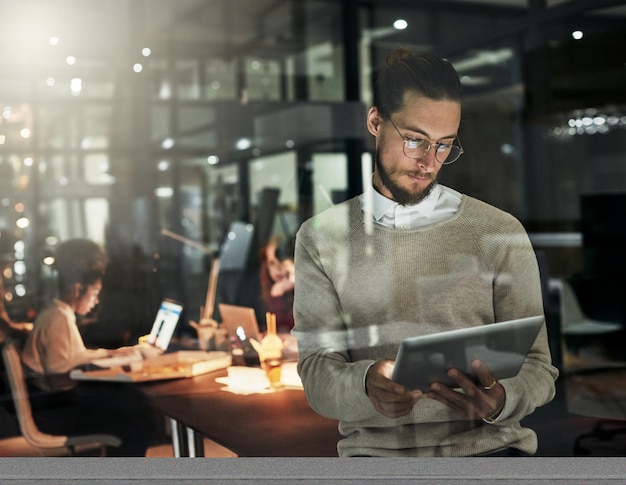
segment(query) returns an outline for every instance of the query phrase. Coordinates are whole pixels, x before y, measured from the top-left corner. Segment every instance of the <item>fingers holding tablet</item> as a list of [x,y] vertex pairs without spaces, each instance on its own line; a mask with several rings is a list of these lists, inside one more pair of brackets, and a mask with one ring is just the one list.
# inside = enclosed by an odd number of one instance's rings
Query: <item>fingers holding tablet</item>
[[[493,423],[504,407],[506,396],[503,387],[480,360],[475,359],[470,365],[476,376],[475,380],[457,369],[450,369],[446,375],[455,383],[452,387],[436,382],[431,385],[427,396],[445,405],[464,418],[471,420],[482,419],[489,423]],[[460,388],[463,392],[458,391],[453,388]]]
[[393,418],[404,416],[411,412],[417,402],[423,395],[420,390],[410,391],[401,385],[394,382],[390,379],[393,368],[393,361],[382,360],[375,363],[368,369],[365,382],[366,392],[376,411],[388,417]]

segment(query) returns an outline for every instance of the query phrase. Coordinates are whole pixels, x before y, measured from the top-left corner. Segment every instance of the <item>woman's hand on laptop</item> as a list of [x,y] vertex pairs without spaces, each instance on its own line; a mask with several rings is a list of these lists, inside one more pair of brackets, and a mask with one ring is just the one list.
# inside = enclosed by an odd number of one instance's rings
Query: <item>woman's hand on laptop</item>
[[115,349],[110,349],[109,352],[109,356],[112,357],[133,355],[133,354],[137,353],[137,348],[134,346],[126,346]]
[[476,359],[470,364],[477,378],[476,382],[457,369],[448,370],[448,376],[453,379],[464,392],[460,392],[440,383],[432,384],[427,396],[445,405],[459,415],[468,420],[484,419],[489,422],[497,417],[504,407],[506,396],[504,388],[497,380],[485,365],[480,360]]

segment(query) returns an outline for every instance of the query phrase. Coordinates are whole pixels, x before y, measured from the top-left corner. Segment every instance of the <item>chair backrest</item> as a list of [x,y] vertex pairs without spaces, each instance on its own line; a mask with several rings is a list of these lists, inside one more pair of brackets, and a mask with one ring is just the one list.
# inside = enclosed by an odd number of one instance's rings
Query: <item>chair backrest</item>
[[21,432],[25,439],[33,446],[43,448],[55,448],[67,446],[67,436],[59,435],[54,436],[41,432],[37,427],[32,415],[32,409],[30,403],[19,352],[12,341],[8,341],[3,344],[2,353],[6,372]]
[[570,324],[587,320],[587,317],[582,310],[579,304],[578,299],[572,287],[567,281],[563,280],[562,283],[560,295],[560,307],[563,326],[565,329]]

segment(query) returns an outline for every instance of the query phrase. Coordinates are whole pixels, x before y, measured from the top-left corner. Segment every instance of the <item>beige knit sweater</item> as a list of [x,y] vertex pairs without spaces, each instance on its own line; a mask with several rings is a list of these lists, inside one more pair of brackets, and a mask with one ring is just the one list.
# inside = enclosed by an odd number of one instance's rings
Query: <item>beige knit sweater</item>
[[394,419],[385,417],[376,411],[364,392],[364,375],[369,365],[377,359],[394,358],[401,338],[543,314],[541,291],[536,257],[523,227],[512,215],[464,195],[458,213],[451,219],[413,230],[395,230],[375,224],[366,235],[358,197],[340,204],[305,222],[297,234],[296,248],[295,325],[293,332],[297,339],[300,355],[298,367],[310,405],[320,414],[340,421],[339,430],[345,438],[338,443],[339,455],[408,456],[466,456],[480,454],[510,446],[533,454],[538,443],[534,431],[520,427],[520,420],[554,397],[557,370],[552,366],[545,328],[541,331],[519,375],[501,382],[506,392],[506,404],[496,424],[463,420],[444,406],[427,398],[420,400],[409,415]]

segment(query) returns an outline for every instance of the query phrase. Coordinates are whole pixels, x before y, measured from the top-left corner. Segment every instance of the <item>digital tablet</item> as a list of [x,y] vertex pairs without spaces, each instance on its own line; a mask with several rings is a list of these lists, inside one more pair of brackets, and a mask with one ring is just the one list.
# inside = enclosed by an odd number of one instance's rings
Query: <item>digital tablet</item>
[[431,383],[436,382],[455,387],[459,387],[445,373],[451,368],[457,368],[470,377],[476,379],[470,367],[471,360],[480,359],[490,370],[497,380],[515,376],[519,371],[544,321],[544,316],[531,317],[403,339],[400,345],[391,379],[409,389],[419,389],[425,392],[429,389]]

